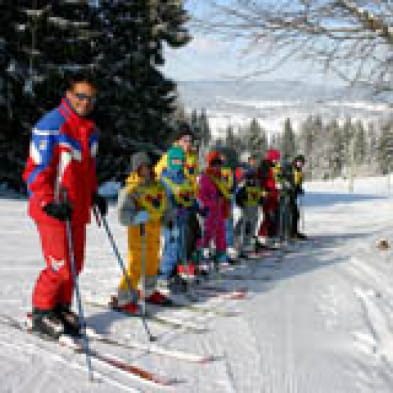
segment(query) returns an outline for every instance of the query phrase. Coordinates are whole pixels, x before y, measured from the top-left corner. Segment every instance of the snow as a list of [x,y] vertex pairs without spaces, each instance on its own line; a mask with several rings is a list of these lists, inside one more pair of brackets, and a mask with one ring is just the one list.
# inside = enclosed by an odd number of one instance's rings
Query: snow
[[[220,357],[215,361],[205,364],[196,364],[146,353],[140,350],[132,350],[91,342],[91,346],[163,375],[179,378],[179,382],[170,390],[174,392],[201,393],[263,392],[274,393],[391,393],[393,384],[393,249],[381,250],[376,247],[377,240],[384,239],[393,242],[393,197],[386,177],[355,179],[353,194],[348,192],[348,180],[307,183],[304,200],[305,230],[313,240],[296,248],[294,252],[286,254],[280,263],[265,258],[237,268],[239,274],[250,269],[254,277],[265,276],[265,280],[222,282],[229,287],[247,285],[249,292],[245,300],[211,299],[205,302],[240,311],[240,315],[229,317],[178,310],[159,311],[161,315],[171,315],[206,326],[208,331],[200,335],[149,322],[149,326],[158,339],[157,345],[204,355],[213,354]],[[0,376],[2,392],[152,392],[161,390],[92,361],[97,382],[88,382],[84,357],[27,334],[17,331],[0,323]],[[20,318],[31,308],[31,292],[42,263],[38,237],[33,223],[26,215],[26,200],[11,198],[5,195],[0,200],[2,251],[0,269],[0,314]],[[119,279],[120,271],[104,231],[93,222],[89,227],[86,266],[80,278],[81,291],[84,299],[107,299],[115,290]],[[101,333],[107,332],[117,339],[147,341],[141,322],[92,307],[84,302],[87,323]],[[107,218],[122,254],[126,258],[126,231],[117,222],[114,203]]]

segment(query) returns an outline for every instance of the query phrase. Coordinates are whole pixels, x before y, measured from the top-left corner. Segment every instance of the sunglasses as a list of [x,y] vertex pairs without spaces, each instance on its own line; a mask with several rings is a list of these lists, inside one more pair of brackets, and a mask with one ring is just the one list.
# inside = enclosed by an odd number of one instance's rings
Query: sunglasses
[[77,99],[82,100],[87,100],[92,103],[94,104],[95,103],[97,98],[95,96],[91,96],[83,93],[73,93],[73,94]]

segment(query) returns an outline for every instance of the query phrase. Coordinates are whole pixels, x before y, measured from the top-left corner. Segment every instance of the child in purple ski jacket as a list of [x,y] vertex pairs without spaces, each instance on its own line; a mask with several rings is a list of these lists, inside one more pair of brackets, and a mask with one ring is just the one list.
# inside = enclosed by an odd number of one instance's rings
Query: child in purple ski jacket
[[199,182],[198,199],[201,205],[205,208],[208,213],[204,220],[204,227],[203,236],[201,240],[201,245],[204,257],[207,258],[209,254],[209,247],[212,240],[216,248],[215,261],[217,263],[226,262],[226,246],[225,221],[228,216],[230,205],[230,195],[225,182],[221,177],[222,158],[219,153],[213,151],[208,154],[207,159],[208,166],[200,177]]

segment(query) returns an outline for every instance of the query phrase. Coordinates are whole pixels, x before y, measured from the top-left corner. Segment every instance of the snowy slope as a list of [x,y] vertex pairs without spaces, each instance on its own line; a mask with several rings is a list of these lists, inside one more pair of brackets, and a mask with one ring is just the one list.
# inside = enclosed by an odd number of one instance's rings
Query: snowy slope
[[[213,363],[195,364],[132,350],[91,343],[93,347],[118,356],[146,369],[178,378],[179,382],[170,390],[174,392],[247,393],[251,392],[280,393],[390,393],[393,389],[393,257],[391,249],[382,251],[375,247],[375,242],[383,237],[393,241],[393,200],[386,190],[386,178],[355,180],[355,193],[349,195],[344,182],[308,183],[305,201],[305,228],[314,241],[285,256],[279,264],[266,258],[238,269],[239,274],[250,269],[254,277],[262,277],[266,280],[224,282],[229,287],[248,285],[249,293],[245,300],[206,300],[225,308],[240,310],[241,314],[230,317],[179,310],[168,310],[160,314],[171,315],[206,326],[208,331],[199,335],[151,322],[150,326],[161,346],[202,354],[214,354],[220,357]],[[157,392],[162,390],[93,362],[99,382],[87,382],[84,357],[0,324],[0,392],[113,392],[130,391]],[[19,318],[29,309],[32,286],[42,264],[37,236],[33,224],[26,216],[26,201],[3,198],[0,202],[2,248],[0,270],[0,313]],[[119,270],[103,231],[94,224],[89,228],[86,266],[80,281],[84,299],[107,299],[117,286]],[[102,333],[107,332],[124,341],[131,338],[146,342],[140,320],[127,318],[84,304],[88,323]],[[123,255],[125,255],[126,233],[116,222],[116,213],[112,207],[109,220]]]
[[292,125],[296,131],[304,120],[311,116],[319,115],[325,121],[335,119],[342,123],[347,119],[377,122],[391,117],[391,95],[383,96],[370,96],[370,92],[365,89],[359,88],[338,87],[331,84],[315,84],[307,82],[291,81],[211,81],[197,82],[180,82],[178,87],[181,99],[188,110],[206,108],[208,115],[213,138],[224,138],[227,126],[232,126],[236,133],[238,128],[249,124],[252,118],[257,119],[260,125],[269,133],[276,133],[282,131],[286,119],[290,117]]

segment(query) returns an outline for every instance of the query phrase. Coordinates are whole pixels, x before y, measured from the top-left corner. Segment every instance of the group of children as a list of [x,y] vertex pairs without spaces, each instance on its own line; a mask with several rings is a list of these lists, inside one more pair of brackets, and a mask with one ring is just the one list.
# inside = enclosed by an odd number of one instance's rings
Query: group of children
[[[133,314],[139,313],[138,300],[142,295],[146,302],[162,305],[171,304],[170,293],[186,291],[188,283],[181,273],[185,271],[189,274],[209,274],[209,266],[219,267],[223,263],[235,263],[238,257],[247,258],[260,249],[274,246],[278,239],[306,239],[298,230],[299,212],[296,198],[303,193],[302,188],[304,157],[299,154],[291,163],[280,166],[280,152],[274,149],[268,150],[262,162],[258,163],[256,157],[250,156],[236,168],[230,168],[223,154],[215,150],[209,152],[206,157],[206,168],[199,173],[197,153],[192,149],[193,133],[187,124],[182,124],[171,148],[154,167],[146,153],[138,152],[131,156],[131,171],[124,187],[119,191],[118,206],[119,222],[128,228],[128,260],[127,275],[121,278],[114,308]],[[137,288],[142,276],[144,281],[142,294]],[[258,217],[262,218],[260,225]]]
[[[171,147],[154,167],[147,153],[137,152],[131,158],[131,172],[119,194],[118,203],[119,222],[128,228],[128,262],[126,271],[119,284],[117,294],[111,300],[112,307],[131,314],[139,313],[139,298],[162,306],[172,302],[167,294],[186,290],[190,281],[183,278],[182,268],[189,274],[207,274],[239,255],[246,258],[258,247],[268,247],[270,242],[260,243],[262,238],[270,240],[278,236],[284,237],[301,238],[297,225],[299,214],[295,199],[301,191],[303,157],[298,156],[288,168],[285,164],[279,171],[280,153],[270,149],[260,164],[252,157],[237,168],[230,167],[223,154],[215,150],[208,153],[206,168],[200,172],[198,154],[193,148],[193,132],[185,122],[178,129]],[[90,116],[94,108],[97,92],[95,82],[84,75],[72,75],[67,82],[67,88],[59,106],[43,115],[33,127],[29,153],[23,175],[29,196],[28,211],[36,226],[40,237],[45,266],[40,272],[33,289],[31,322],[33,331],[58,339],[63,333],[79,336],[84,321],[79,321],[83,313],[76,279],[83,268],[85,257],[86,229],[91,219],[92,208],[98,219],[107,215],[107,200],[98,193],[96,158],[98,143],[98,130]],[[73,291],[78,297],[79,315],[72,311]],[[258,224],[258,216],[263,217],[262,225]]]

